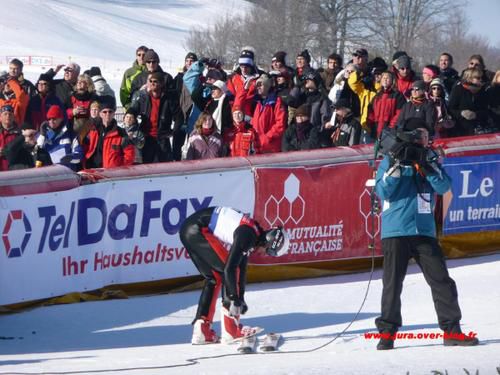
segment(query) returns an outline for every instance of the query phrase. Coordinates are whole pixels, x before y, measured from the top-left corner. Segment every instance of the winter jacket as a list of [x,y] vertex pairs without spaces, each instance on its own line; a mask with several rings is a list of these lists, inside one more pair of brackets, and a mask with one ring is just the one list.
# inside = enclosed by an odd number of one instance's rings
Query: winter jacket
[[358,95],[360,102],[360,121],[361,125],[364,129],[369,131],[368,122],[368,108],[370,103],[376,94],[375,90],[371,88],[367,85],[361,79],[359,72],[353,71],[349,76],[348,80],[348,84],[352,91]]
[[123,77],[122,82],[120,88],[120,99],[123,107],[128,108],[130,105],[132,98],[131,91],[133,79],[138,75],[146,70],[146,65],[139,65],[136,59],[132,66],[125,71]]
[[[298,108],[303,104],[307,104],[311,107],[310,123],[315,126],[321,129],[325,123],[329,121],[332,113],[331,108],[330,101],[327,96],[323,91],[324,89],[317,90],[313,92],[309,91],[304,91],[304,88],[294,87],[291,91],[289,97],[288,102],[291,107]],[[293,119],[290,119],[289,123],[291,123]]]
[[398,91],[391,89],[387,90],[381,89],[375,96],[369,106],[368,111],[368,125],[375,134],[372,135],[377,138],[379,138],[384,128],[395,128],[401,110],[406,101],[403,95]]
[[325,87],[328,91],[333,87],[334,83],[334,81],[337,75],[342,69],[343,68],[337,68],[334,70],[327,68],[323,68],[325,69],[318,69],[318,71],[321,77]]
[[440,73],[439,77],[443,83],[446,89],[446,93],[451,93],[452,89],[457,82],[458,82],[460,78],[457,71],[452,68],[448,68],[444,70],[439,71],[441,72]]
[[[106,128],[101,126],[97,126],[90,130],[86,138],[85,147],[85,160],[91,160],[97,151],[102,159],[102,165],[93,167],[109,168],[122,166],[133,165],[135,158],[135,147],[124,129],[118,126],[114,119],[113,122]],[[89,167],[85,161],[85,167]]]
[[307,150],[316,149],[320,147],[319,133],[320,127],[315,126],[310,123],[298,125],[294,120],[288,127],[285,131],[282,140],[282,152],[292,151]]
[[58,79],[60,80],[54,80],[53,83],[55,88],[55,92],[56,96],[60,99],[61,103],[65,105],[70,102],[70,99],[73,92],[74,86],[73,84],[68,82],[63,79]]
[[411,95],[411,89],[413,84],[417,79],[415,72],[412,69],[410,72],[406,77],[402,77],[397,69],[394,69],[394,73],[396,77],[396,86],[398,91],[408,100],[410,99]]
[[282,139],[283,134],[286,128],[287,116],[284,105],[283,105],[281,100],[274,92],[270,92],[266,98],[256,97],[256,105],[251,122],[252,125],[256,132],[257,132],[262,153],[280,152]]
[[352,91],[347,82],[347,79],[345,79],[345,70],[341,70],[337,75],[334,81],[334,83],[328,94],[328,98],[329,98],[333,105],[335,105],[339,99],[345,99],[348,101],[350,108],[352,112],[355,117],[360,117],[361,112],[360,107],[360,101],[358,95]]
[[361,137],[361,132],[362,128],[358,120],[351,114],[341,121],[336,122],[335,126],[327,129],[328,128],[323,129],[320,135],[322,139],[322,147],[343,146],[349,146],[359,145]]
[[11,142],[9,144],[6,149],[6,157],[8,161],[8,170],[14,170],[25,169],[50,165],[52,165],[51,158],[47,151],[35,145],[30,145],[26,143],[23,135],[19,135]]
[[[200,85],[192,93],[191,97],[195,105],[202,111],[206,111],[213,115],[217,129],[222,136],[224,137],[226,129],[231,128],[233,122],[232,117],[232,111],[230,102],[231,98],[227,95],[223,95],[220,99],[215,99],[210,96],[204,98],[203,91],[204,87]],[[215,114],[218,108],[219,106],[220,115],[216,116]]]
[[114,91],[104,78],[100,75],[95,75],[97,76],[92,76],[92,80],[94,84],[95,90],[96,95],[99,97],[107,97],[105,96],[112,98],[116,101],[115,97],[115,93]]
[[252,108],[253,110],[253,99],[256,93],[256,86],[255,79],[251,80],[245,96],[241,96],[240,93],[245,90],[245,78],[241,74],[235,73],[230,76],[227,82],[227,87],[234,97],[246,98],[239,103],[238,103],[241,107],[244,114],[250,117],[253,115]]
[[14,124],[10,129],[5,129],[1,124],[0,127],[0,171],[4,171],[8,170],[9,164],[8,160],[5,156],[7,152],[9,144],[15,140],[21,133],[17,125]]
[[490,118],[492,122],[493,127],[500,130],[500,84],[495,84],[497,85],[492,86],[487,89],[488,102],[488,106],[490,113]]
[[214,132],[208,136],[200,135],[196,129],[190,136],[188,142],[188,150],[186,159],[189,160],[210,159],[213,158],[221,157],[223,151],[222,138],[218,132]]
[[19,83],[16,79],[9,79],[8,83],[12,90],[12,96],[6,97],[1,93],[0,100],[0,108],[5,104],[11,104],[14,110],[14,114],[15,122],[20,125],[25,121],[25,117],[27,108],[29,103],[29,96],[22,88]]
[[[485,90],[482,88],[475,94],[470,91],[463,82],[456,84],[451,93],[448,108],[456,123],[452,134],[455,136],[467,136],[472,135],[481,130],[488,127],[488,98]],[[476,113],[476,119],[472,120],[469,120],[463,117],[462,111],[469,110]]]
[[53,163],[65,165],[75,170],[79,169],[83,156],[83,150],[78,140],[78,138],[74,133],[70,123],[68,122],[61,124],[59,128],[55,130],[49,127],[48,122],[43,122],[40,128],[40,134],[37,140],[37,145],[47,151],[50,155]]
[[379,165],[376,176],[376,193],[382,201],[382,212],[381,239],[385,238],[418,235],[436,238],[436,230],[434,217],[435,193],[442,195],[451,188],[451,180],[442,167],[438,166],[439,172],[435,172],[424,177],[416,171],[413,166],[402,166],[390,175],[390,160],[387,155]]
[[418,118],[424,120],[430,137],[433,137],[435,132],[436,117],[436,113],[434,105],[432,102],[425,98],[419,101],[412,99],[404,104],[399,115],[397,123],[398,123],[397,127],[399,128],[403,127],[405,121],[411,118]]
[[21,74],[17,79],[20,85],[23,90],[28,96],[30,99],[37,95],[38,93],[37,89],[34,84],[30,81],[24,78],[24,74]]
[[[67,117],[71,120],[75,118],[90,118],[90,106],[93,101],[98,101],[98,97],[93,93],[87,91],[83,93],[74,92],[70,97],[69,100],[65,105],[67,109],[66,110]],[[78,107],[82,107],[86,110],[85,114],[79,114],[75,116],[73,110]]]
[[67,119],[65,106],[63,104],[57,96],[51,93],[45,96],[37,95],[30,99],[27,110],[26,115],[25,121],[35,126],[37,130],[38,130],[43,122],[47,121],[46,114],[49,108],[53,105],[60,107],[65,116],[64,120]]
[[[157,128],[157,139],[159,143],[165,142],[169,141],[168,137],[172,134],[173,130],[182,124],[183,120],[178,101],[178,97],[171,90],[170,92],[161,94],[160,101]],[[149,136],[151,127],[150,117],[151,118],[152,103],[151,95],[144,90],[141,90],[139,96],[132,102],[130,107],[142,118],[141,127],[144,134]]]
[[258,136],[252,126],[247,122],[243,121],[242,123],[238,124],[233,124],[233,127],[227,130],[224,139],[224,143],[228,143],[230,148],[230,156],[248,156],[253,154],[260,153],[260,146],[258,143]]

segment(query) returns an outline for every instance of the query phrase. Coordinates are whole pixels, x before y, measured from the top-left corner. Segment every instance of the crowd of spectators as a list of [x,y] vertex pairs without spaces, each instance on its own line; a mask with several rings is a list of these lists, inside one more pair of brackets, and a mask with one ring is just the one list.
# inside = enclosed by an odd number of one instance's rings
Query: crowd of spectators
[[[265,71],[257,65],[254,48],[243,47],[238,61],[229,69],[218,59],[199,57],[191,51],[186,56],[182,70],[174,77],[161,68],[159,55],[152,49],[140,45],[131,67],[124,72],[118,97],[105,80],[99,67],[91,67],[83,72],[77,63],[60,65],[40,75],[35,85],[23,76],[23,63],[17,59],[10,60],[9,72],[0,72],[0,171],[37,167],[59,163],[75,170],[121,166],[135,164],[249,155],[373,143],[379,139],[384,131],[394,131],[409,118],[418,118],[424,121],[432,139],[466,136],[500,131],[500,73],[487,70],[483,58],[476,54],[471,56],[466,67],[459,72],[453,67],[453,57],[448,53],[441,53],[434,64],[430,63],[417,72],[412,57],[403,51],[396,52],[389,63],[379,57],[370,58],[365,48],[356,49],[345,64],[342,56],[333,52],[327,59],[326,67],[313,68],[308,50],[297,52],[294,67],[287,65],[287,52],[277,50]],[[125,111],[123,122],[116,122],[117,97]],[[56,78],[62,68],[64,77]]]

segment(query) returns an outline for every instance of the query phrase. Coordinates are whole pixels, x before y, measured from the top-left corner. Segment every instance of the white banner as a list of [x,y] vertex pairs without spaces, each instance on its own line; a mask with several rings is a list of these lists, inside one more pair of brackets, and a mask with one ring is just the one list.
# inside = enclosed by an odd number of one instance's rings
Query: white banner
[[179,239],[178,232],[183,220],[198,209],[218,205],[229,206],[253,214],[255,196],[253,173],[249,170],[243,170],[180,176],[154,177],[101,183],[83,186],[69,191],[19,197],[0,198],[0,220],[3,250],[0,254],[0,305],[10,304],[62,295],[71,292],[91,291],[107,285],[152,281],[198,274]]

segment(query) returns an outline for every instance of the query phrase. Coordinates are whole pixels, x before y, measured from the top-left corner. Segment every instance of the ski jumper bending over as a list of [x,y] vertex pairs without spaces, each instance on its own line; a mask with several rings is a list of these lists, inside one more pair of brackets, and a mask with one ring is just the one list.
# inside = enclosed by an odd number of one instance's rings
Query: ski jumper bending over
[[248,308],[244,300],[248,255],[258,247],[263,247],[269,256],[280,256],[287,253],[289,245],[289,239],[285,231],[281,227],[265,230],[251,217],[230,207],[210,207],[198,211],[187,218],[183,223],[180,230],[180,239],[198,270],[205,279],[200,298],[196,315],[193,322],[194,326],[192,340],[192,344],[203,344],[219,342],[219,338],[211,327],[216,307],[216,302],[221,290],[222,294],[221,323],[222,341],[228,343],[249,333],[247,327],[243,327],[239,322],[240,314],[245,314]]

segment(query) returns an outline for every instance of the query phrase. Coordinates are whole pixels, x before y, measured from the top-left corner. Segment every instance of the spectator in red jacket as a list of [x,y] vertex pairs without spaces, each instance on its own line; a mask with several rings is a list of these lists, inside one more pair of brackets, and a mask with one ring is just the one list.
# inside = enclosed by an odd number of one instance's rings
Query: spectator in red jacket
[[119,126],[114,118],[115,110],[114,103],[111,101],[102,103],[100,110],[100,117],[101,121],[95,124],[92,130],[90,130],[84,142],[85,154],[85,168],[108,168],[121,166],[132,165],[135,158],[135,148],[124,129]]
[[368,110],[368,125],[372,131],[372,137],[376,139],[380,138],[382,131],[386,128],[394,129],[396,126],[401,109],[406,101],[403,95],[394,88],[394,75],[390,72],[383,72],[381,78],[381,88],[377,93],[370,104]]
[[80,118],[90,118],[90,105],[93,101],[97,100],[97,96],[95,93],[95,88],[92,80],[89,75],[84,74],[79,76],[73,93],[70,97],[69,102],[66,103],[67,115],[69,119]]
[[233,127],[226,132],[226,136],[224,138],[224,143],[228,143],[230,147],[230,156],[248,156],[259,152],[258,138],[256,133],[251,124],[245,121],[245,116],[240,106],[238,105],[234,105],[232,111]]
[[1,123],[0,130],[0,171],[4,171],[8,170],[9,165],[8,161],[5,156],[7,146],[18,137],[21,133],[14,119],[14,109],[12,105],[8,104],[4,104],[0,109],[0,119]]
[[416,80],[416,76],[415,72],[411,68],[411,59],[407,54],[403,54],[395,61],[393,65],[394,69],[394,73],[396,77],[396,86],[397,90],[403,94],[406,99],[409,100],[411,96],[412,84]]
[[256,104],[251,123],[257,134],[262,154],[263,153],[281,152],[282,139],[287,123],[287,114],[280,97],[277,95],[272,86],[273,81],[267,74],[263,74],[257,79],[256,84],[257,95],[255,96]]

